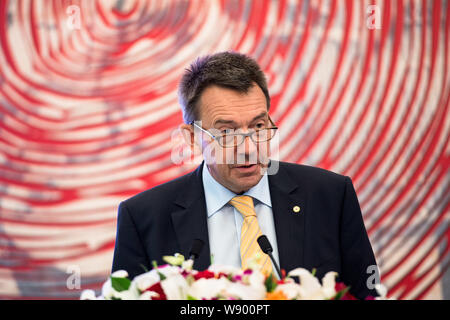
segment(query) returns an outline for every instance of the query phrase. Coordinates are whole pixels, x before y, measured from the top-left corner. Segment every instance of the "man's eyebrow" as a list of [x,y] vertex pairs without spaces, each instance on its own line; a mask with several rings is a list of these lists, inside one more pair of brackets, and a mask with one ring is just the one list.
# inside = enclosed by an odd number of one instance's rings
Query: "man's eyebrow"
[[262,112],[262,113],[252,119],[254,120],[250,121],[253,122],[260,119],[261,118],[265,118],[267,116],[267,112]]
[[[232,120],[219,119],[214,122],[214,126],[218,125],[219,124],[229,124],[236,125],[237,123],[233,120]],[[265,118],[267,116],[267,112],[262,112],[251,120],[251,122],[253,122],[262,118]]]
[[214,127],[215,126],[218,124],[232,124],[236,125],[236,122],[233,120],[218,119],[218,121],[217,119],[214,123]]

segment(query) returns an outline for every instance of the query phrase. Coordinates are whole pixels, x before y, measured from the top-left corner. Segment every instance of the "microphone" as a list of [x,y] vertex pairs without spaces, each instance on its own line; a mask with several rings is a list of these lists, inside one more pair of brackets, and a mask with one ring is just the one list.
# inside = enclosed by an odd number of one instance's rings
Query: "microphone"
[[189,259],[190,259],[194,260],[198,258],[203,247],[204,243],[202,240],[198,239],[194,239],[189,253]]
[[262,251],[269,256],[276,270],[280,280],[282,277],[281,271],[272,254],[273,249],[268,239],[265,235],[260,235],[262,236],[258,237],[257,241]]

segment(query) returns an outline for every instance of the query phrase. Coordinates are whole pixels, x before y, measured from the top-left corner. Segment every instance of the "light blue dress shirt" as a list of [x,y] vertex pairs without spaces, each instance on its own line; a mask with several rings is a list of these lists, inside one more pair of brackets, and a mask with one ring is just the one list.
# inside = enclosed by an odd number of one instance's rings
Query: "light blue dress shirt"
[[[232,205],[228,203],[236,194],[223,186],[212,177],[205,162],[203,168],[202,179],[205,193],[210,250],[214,264],[227,265],[234,266],[241,269],[240,246],[240,239],[241,229],[244,218]],[[277,244],[268,179],[266,173],[261,179],[258,184],[243,194],[253,197],[255,209],[259,225],[264,235],[266,235],[272,245],[274,258],[279,266],[279,261]],[[277,276],[274,268],[274,275]]]

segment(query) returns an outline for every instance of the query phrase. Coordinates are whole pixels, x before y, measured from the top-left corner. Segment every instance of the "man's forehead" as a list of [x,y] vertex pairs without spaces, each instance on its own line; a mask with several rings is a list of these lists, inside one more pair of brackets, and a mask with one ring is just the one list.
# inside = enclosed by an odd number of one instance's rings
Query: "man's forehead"
[[261,88],[255,83],[252,87],[245,91],[241,91],[236,89],[214,85],[210,85],[204,89],[201,95],[201,99],[206,100],[215,99],[219,99],[225,97],[237,99],[241,99],[250,98],[256,97],[265,99],[265,96]]
[[235,90],[216,86],[210,86],[202,94],[200,101],[200,114],[204,117],[208,118],[213,117],[215,118],[222,114],[220,118],[224,120],[233,120],[237,113],[241,114],[245,113],[253,117],[259,116],[263,113],[267,114],[267,104],[264,93],[262,91],[258,86],[252,88],[246,93],[242,93]]

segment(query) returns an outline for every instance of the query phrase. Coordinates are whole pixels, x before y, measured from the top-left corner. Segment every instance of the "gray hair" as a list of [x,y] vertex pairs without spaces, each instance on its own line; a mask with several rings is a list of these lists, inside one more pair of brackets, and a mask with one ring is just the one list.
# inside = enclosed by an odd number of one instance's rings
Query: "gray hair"
[[184,122],[188,124],[199,119],[199,109],[198,102],[202,93],[208,86],[215,85],[226,88],[235,90],[242,93],[247,93],[249,89],[253,87],[255,82],[261,88],[266,98],[267,106],[268,110],[270,106],[270,97],[268,91],[265,75],[255,60],[243,54],[232,52],[221,52],[215,54],[197,58],[184,73],[180,81],[178,92],[179,102],[182,108]]

